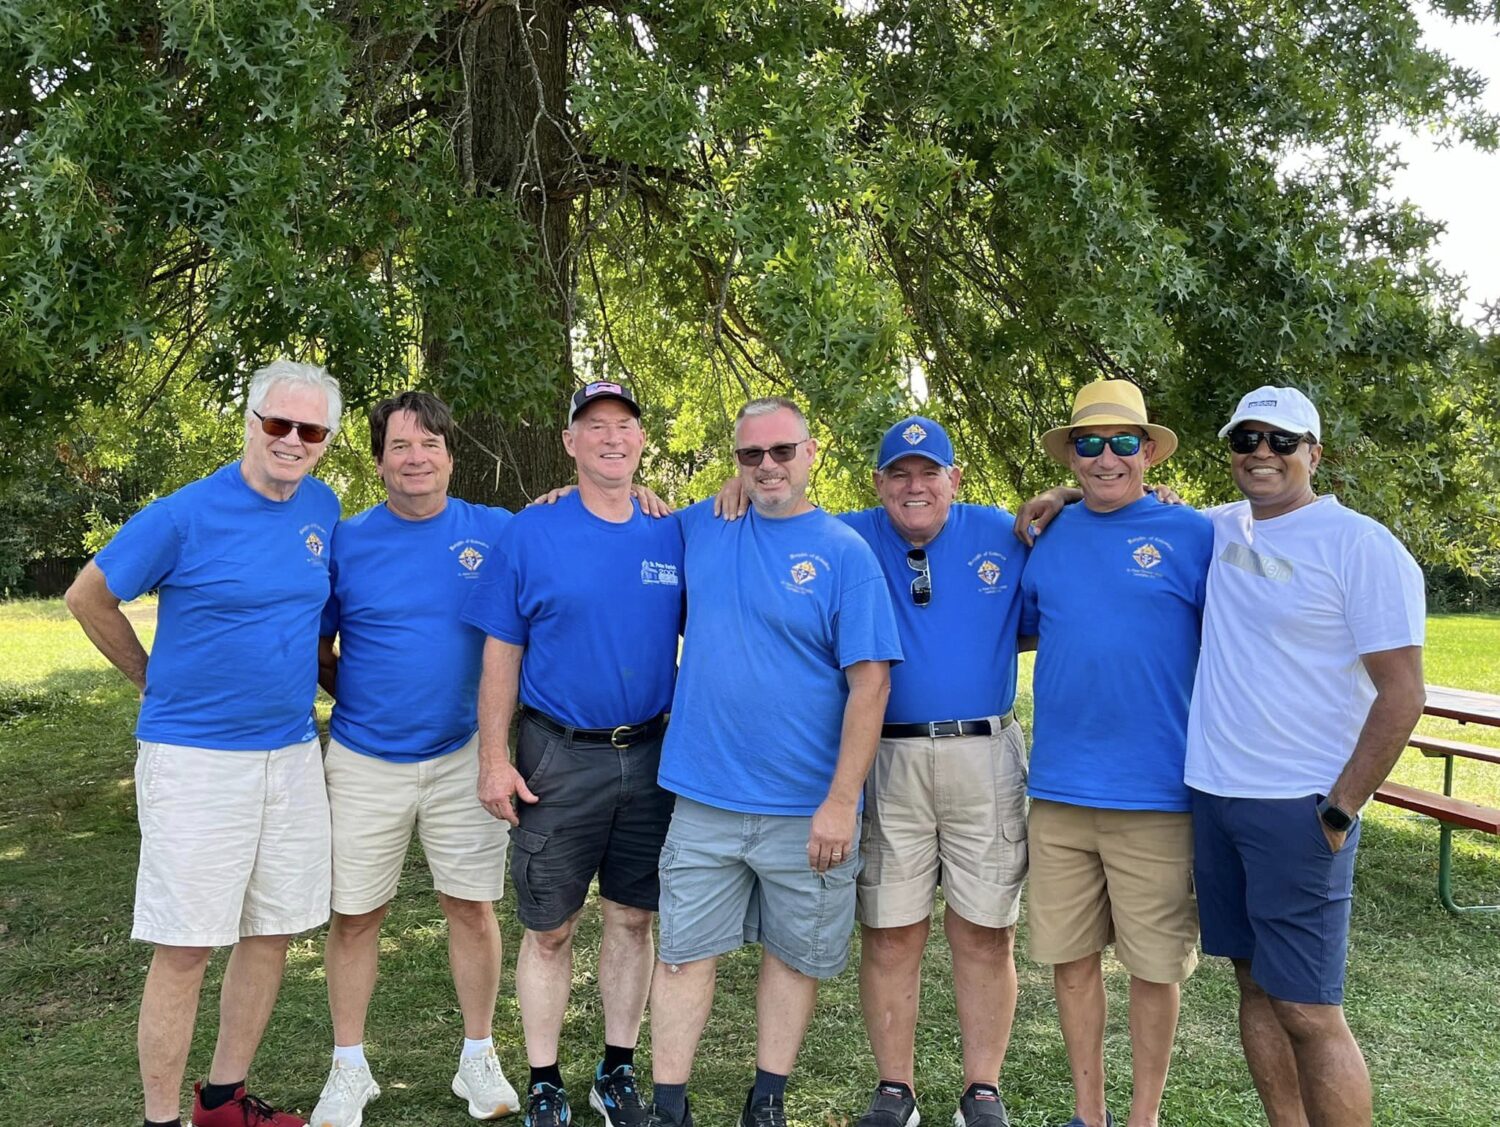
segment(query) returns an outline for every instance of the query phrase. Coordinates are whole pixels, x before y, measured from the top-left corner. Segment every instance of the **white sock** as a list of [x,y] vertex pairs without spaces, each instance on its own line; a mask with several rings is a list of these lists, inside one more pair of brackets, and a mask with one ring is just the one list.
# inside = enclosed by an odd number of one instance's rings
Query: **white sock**
[[341,1063],[347,1067],[358,1067],[369,1068],[364,1052],[363,1043],[350,1046],[343,1046],[335,1045],[333,1051],[333,1060],[336,1064]]
[[493,1049],[493,1036],[478,1040],[465,1038],[461,1056],[465,1058],[482,1055]]

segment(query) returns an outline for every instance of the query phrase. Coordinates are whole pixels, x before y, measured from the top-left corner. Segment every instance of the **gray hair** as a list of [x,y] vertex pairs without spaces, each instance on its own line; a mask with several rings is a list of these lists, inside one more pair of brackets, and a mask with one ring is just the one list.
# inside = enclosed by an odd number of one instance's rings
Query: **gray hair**
[[327,424],[330,429],[330,436],[337,433],[343,409],[343,399],[338,382],[322,366],[279,359],[253,372],[248,391],[245,412],[245,419],[248,435],[254,412],[261,411],[272,389],[276,387],[305,387],[324,393],[327,404]]
[[810,429],[805,415],[801,408],[789,398],[774,396],[751,399],[740,408],[735,419],[735,433],[737,437],[741,422],[747,418],[768,415],[783,410],[791,412],[801,424],[805,436],[810,437]]

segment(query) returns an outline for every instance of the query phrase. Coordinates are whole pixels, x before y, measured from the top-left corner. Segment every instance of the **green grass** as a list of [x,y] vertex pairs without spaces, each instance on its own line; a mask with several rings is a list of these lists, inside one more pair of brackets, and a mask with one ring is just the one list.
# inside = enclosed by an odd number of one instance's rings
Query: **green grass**
[[[128,941],[137,838],[132,791],[134,692],[101,661],[56,601],[0,604],[0,1012],[0,1127],[139,1122],[133,1021],[150,949]],[[1435,900],[1437,827],[1423,819],[1377,805],[1369,813],[1359,865],[1347,1008],[1375,1074],[1378,1124],[1467,1125],[1488,1120],[1500,1097],[1500,917],[1454,919]],[[470,1123],[447,1089],[461,1029],[447,969],[445,929],[419,858],[412,856],[386,929],[382,975],[369,1021],[368,1046],[385,1093],[366,1116],[371,1127]],[[1264,1122],[1236,1043],[1233,980],[1222,962],[1208,959],[1184,990],[1183,1013],[1163,1118],[1164,1124],[1236,1127]],[[838,1127],[861,1110],[873,1077],[852,970],[826,986],[789,1095],[789,1116],[801,1127]],[[309,1111],[325,1075],[331,1035],[321,965],[320,933],[295,943],[281,999],[256,1065],[255,1088],[277,1101]],[[1016,1127],[1040,1127],[1066,1120],[1072,1100],[1048,974],[1025,959],[1023,920],[1020,1005],[1003,1085]],[[695,1117],[706,1127],[733,1122],[753,1067],[756,952],[747,949],[722,962],[718,998],[693,1079]],[[931,1124],[950,1115],[962,1076],[945,946],[935,938],[925,968],[918,1047],[918,1086]],[[1432,618],[1426,669],[1429,681],[1492,691],[1500,686],[1500,615]],[[598,923],[591,915],[580,933],[575,991],[563,1045],[563,1070],[578,1094],[599,1048],[602,1024],[594,981]],[[1455,883],[1463,897],[1500,903],[1500,842],[1480,834],[1459,834]],[[1111,961],[1108,1064],[1111,1104],[1119,1112],[1128,1104],[1129,1068],[1122,971]],[[511,1079],[526,1077],[519,1018],[507,972],[495,1032]],[[202,1076],[211,1053],[220,957],[207,982],[188,1077]],[[1459,794],[1500,806],[1500,768],[1470,763],[1459,770]],[[1441,783],[1438,765],[1409,753],[1397,777],[1433,788]],[[1423,729],[1500,745],[1500,734],[1424,720]],[[518,931],[509,902],[500,909],[511,958]],[[579,1122],[596,1122],[579,1096]],[[1029,659],[1021,711],[1029,709]],[[150,625],[149,603],[138,613],[143,629]]]

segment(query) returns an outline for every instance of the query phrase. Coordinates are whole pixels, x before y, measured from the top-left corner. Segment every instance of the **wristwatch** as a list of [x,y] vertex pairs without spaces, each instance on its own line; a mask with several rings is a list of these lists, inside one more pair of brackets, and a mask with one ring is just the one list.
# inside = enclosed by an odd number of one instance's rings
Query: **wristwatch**
[[1319,801],[1316,808],[1319,816],[1323,823],[1335,832],[1346,833],[1354,823],[1354,817],[1342,808],[1332,803],[1329,799],[1325,797]]

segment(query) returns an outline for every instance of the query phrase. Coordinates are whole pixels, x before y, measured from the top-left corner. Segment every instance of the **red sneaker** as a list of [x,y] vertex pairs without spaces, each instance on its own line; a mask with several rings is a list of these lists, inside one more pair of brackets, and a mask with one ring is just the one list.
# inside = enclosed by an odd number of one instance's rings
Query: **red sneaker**
[[248,1094],[243,1086],[237,1088],[232,1098],[224,1104],[211,1110],[204,1108],[201,1096],[201,1084],[194,1083],[194,1105],[189,1127],[306,1127],[306,1120],[289,1113],[276,1110],[263,1100]]

